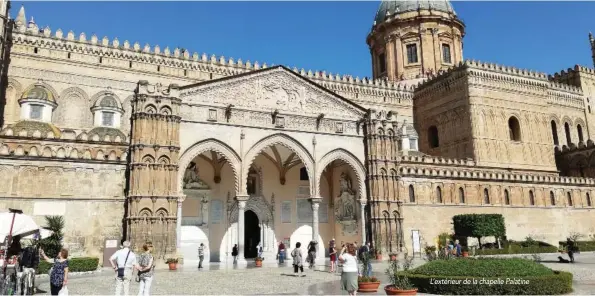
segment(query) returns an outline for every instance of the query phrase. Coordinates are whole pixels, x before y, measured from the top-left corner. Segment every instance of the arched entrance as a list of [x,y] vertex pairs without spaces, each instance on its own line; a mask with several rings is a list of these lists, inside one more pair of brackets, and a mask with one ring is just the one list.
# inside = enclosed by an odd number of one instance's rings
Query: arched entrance
[[261,228],[259,225],[259,220],[257,214],[251,210],[245,211],[245,233],[244,250],[245,258],[253,258],[257,257],[258,253],[258,246],[261,241]]

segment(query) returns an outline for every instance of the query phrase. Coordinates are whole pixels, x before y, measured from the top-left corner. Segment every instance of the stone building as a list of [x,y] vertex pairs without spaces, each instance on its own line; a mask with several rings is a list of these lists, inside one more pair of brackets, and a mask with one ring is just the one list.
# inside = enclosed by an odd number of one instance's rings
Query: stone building
[[[441,232],[452,231],[451,216],[463,213],[500,213],[505,216],[509,238],[519,240],[528,236],[554,243],[572,232],[592,233],[594,181],[591,166],[595,128],[591,111],[595,92],[595,70],[581,65],[553,76],[489,63],[462,60],[465,26],[448,1],[382,1],[367,41],[371,51],[373,79],[262,64],[129,41],[39,27],[21,6],[15,19],[6,18],[2,39],[2,115],[0,137],[0,208],[18,207],[42,222],[45,215],[66,216],[65,243],[76,254],[98,255],[107,239],[129,239],[136,245],[152,240],[161,259],[177,252],[188,260],[195,257],[197,244],[206,243],[211,262],[228,262],[233,244],[238,244],[244,258],[255,257],[257,245],[262,245],[266,257],[273,257],[279,242],[305,244],[314,239],[325,249],[331,237],[339,241],[371,241],[387,252],[420,252]],[[1,1],[4,13],[8,2]]]

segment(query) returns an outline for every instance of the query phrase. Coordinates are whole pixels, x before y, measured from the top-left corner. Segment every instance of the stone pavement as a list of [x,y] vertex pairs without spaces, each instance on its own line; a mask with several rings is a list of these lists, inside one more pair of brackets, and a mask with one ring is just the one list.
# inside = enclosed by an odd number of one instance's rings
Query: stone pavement
[[[221,264],[212,264],[202,271],[192,267],[183,267],[176,271],[156,270],[151,292],[155,295],[211,295],[215,294],[234,295],[347,295],[340,288],[340,274],[329,274],[325,265],[317,266],[316,270],[305,269],[306,277],[294,277],[292,266],[282,266],[266,265],[261,268],[255,268],[252,263],[247,267],[234,267]],[[575,290],[574,295],[595,295],[595,254],[591,253],[576,254],[576,263],[572,264],[556,263],[558,254],[550,254],[542,255],[543,263],[553,269],[573,272],[575,279],[573,286]],[[98,274],[72,276],[69,283],[69,293],[76,295],[109,295],[114,293],[114,271],[107,269]],[[373,274],[379,278],[382,283],[377,293],[361,293],[361,295],[385,295],[383,287],[389,283],[384,271],[389,264],[384,261],[373,263]],[[37,280],[42,294],[49,294],[48,278],[41,278]],[[130,295],[136,295],[138,291],[138,283],[131,281]],[[413,266],[423,264],[424,260],[416,259]]]

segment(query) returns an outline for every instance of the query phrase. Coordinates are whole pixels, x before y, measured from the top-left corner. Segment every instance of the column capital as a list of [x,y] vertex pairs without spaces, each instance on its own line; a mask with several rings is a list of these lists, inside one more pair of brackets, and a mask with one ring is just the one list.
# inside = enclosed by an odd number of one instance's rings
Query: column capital
[[236,195],[235,199],[239,202],[241,201],[245,202],[249,200],[250,196],[248,195]]
[[360,199],[357,201],[359,201],[361,206],[365,206],[367,204],[367,200],[365,199]]
[[177,200],[179,204],[180,204],[185,201],[186,197],[186,195],[178,195]]
[[313,196],[315,197],[310,197],[309,200],[314,204],[318,204],[322,202],[323,198],[319,196]]

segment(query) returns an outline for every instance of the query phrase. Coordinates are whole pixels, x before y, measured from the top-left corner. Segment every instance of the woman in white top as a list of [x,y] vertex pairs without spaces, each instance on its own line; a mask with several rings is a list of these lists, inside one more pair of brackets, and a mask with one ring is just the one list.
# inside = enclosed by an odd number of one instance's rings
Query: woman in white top
[[358,288],[358,271],[356,253],[355,247],[353,244],[349,244],[341,250],[341,253],[338,259],[343,265],[341,277],[341,283],[342,289],[348,291],[349,295],[355,296]]

